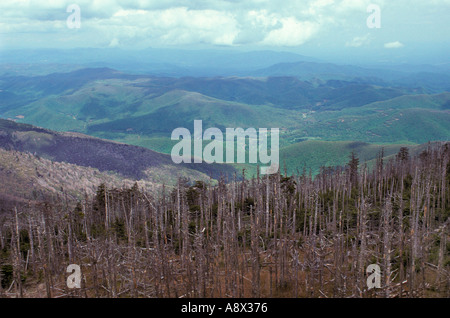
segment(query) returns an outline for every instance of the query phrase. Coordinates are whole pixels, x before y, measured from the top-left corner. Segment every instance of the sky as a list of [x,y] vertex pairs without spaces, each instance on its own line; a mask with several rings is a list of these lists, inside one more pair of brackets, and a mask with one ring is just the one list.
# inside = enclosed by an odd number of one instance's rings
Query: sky
[[254,50],[267,49],[293,52],[321,58],[365,58],[380,62],[391,56],[406,60],[435,59],[447,63],[450,47],[449,34],[450,0],[284,0],[280,1],[256,0],[199,0],[195,1],[171,0],[130,1],[126,0],[54,0],[44,1],[22,0],[0,0],[0,50],[52,48],[65,49],[84,47],[134,49],[141,49],[149,47],[194,48],[209,48],[239,50]]

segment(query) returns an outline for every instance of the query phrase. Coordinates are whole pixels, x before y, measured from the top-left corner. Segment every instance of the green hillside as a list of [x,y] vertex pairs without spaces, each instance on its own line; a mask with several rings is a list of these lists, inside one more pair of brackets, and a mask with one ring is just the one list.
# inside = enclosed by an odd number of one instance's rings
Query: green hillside
[[338,140],[359,141],[381,143],[425,143],[429,141],[444,140],[450,140],[450,112],[446,106],[450,101],[450,92],[437,95],[415,95],[398,97],[387,101],[372,103],[358,108],[347,108],[337,111],[309,112],[304,115],[301,123],[287,134],[286,138],[294,142],[299,139],[315,137],[325,140]]
[[[169,78],[140,75],[130,75],[106,69],[83,69],[72,72],[33,77],[0,77],[0,87],[3,98],[0,108],[0,117],[59,131],[71,131],[142,147],[168,154],[176,142],[170,140],[172,129],[183,127],[193,132],[193,120],[203,120],[203,128],[216,127],[225,132],[225,128],[280,128],[281,162],[285,161],[290,172],[307,167],[316,171],[322,165],[341,165],[347,160],[349,143],[356,141],[384,145],[387,149],[391,143],[393,152],[402,144],[416,144],[450,139],[450,93],[446,92],[434,95],[424,94],[420,88],[391,86],[382,83],[372,84],[366,80],[328,80],[302,81],[294,77],[260,77]],[[368,145],[355,148],[370,159],[378,148]],[[326,140],[341,142],[327,144]]]
[[[309,140],[300,142],[284,147],[280,148],[280,173],[284,174],[286,170],[287,175],[302,173],[304,169],[307,174],[311,171],[312,175],[319,173],[322,167],[329,167],[346,166],[349,161],[350,154],[354,152],[359,159],[361,168],[366,162],[369,168],[373,165],[374,161],[383,149],[384,157],[388,158],[398,153],[401,147],[408,147],[411,153],[417,153],[417,149],[419,149],[419,145],[409,144],[371,144],[362,142],[344,141],[330,141]],[[246,177],[256,177],[257,165],[247,164],[234,164],[233,166],[238,170],[246,169]]]
[[188,92],[176,92],[167,93],[166,95],[174,95],[178,98],[172,98],[169,104],[162,106],[159,102],[166,99],[158,98],[155,103],[149,103],[146,114],[142,106],[138,112],[128,117],[103,123],[89,125],[87,132],[93,134],[100,132],[122,132],[141,133],[147,135],[154,133],[166,133],[169,137],[174,128],[183,127],[193,130],[193,121],[200,118],[203,122],[203,128],[216,127],[223,130],[228,127],[262,127],[267,128],[289,126],[296,124],[292,117],[287,116],[285,111],[264,105],[258,106],[220,100],[202,95],[198,93]]
[[335,142],[310,140],[291,145],[280,150],[280,159],[282,166],[286,163],[288,174],[300,172],[305,168],[308,172],[310,168],[314,175],[323,167],[345,166],[348,163],[351,152],[355,152],[361,163],[368,162],[376,158],[382,149],[384,150],[384,155],[387,156],[398,153],[399,149],[404,146],[411,146],[413,145],[391,144],[370,144],[362,142],[336,141]]

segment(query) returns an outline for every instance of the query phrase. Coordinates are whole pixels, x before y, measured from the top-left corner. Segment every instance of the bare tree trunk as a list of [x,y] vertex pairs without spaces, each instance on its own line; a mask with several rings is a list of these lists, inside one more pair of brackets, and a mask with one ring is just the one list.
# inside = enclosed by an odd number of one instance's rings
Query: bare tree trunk
[[16,207],[14,208],[15,214],[15,231],[16,241],[15,262],[15,278],[17,289],[17,296],[21,298],[23,298],[22,280],[22,272],[21,255],[20,240],[19,223],[18,212]]

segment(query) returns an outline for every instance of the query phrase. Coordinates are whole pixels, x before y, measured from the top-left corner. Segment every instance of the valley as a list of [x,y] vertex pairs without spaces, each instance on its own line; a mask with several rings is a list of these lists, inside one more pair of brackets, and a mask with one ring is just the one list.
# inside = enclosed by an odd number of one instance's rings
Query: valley
[[[426,84],[398,86],[369,76],[383,75],[388,70],[381,70],[362,78],[328,79],[320,75],[320,70],[338,71],[349,76],[359,76],[353,68],[313,62],[303,62],[301,70],[309,63],[314,63],[318,77],[309,79],[293,76],[295,68],[279,68],[281,73],[263,73],[277,76],[259,77],[158,77],[141,74],[129,74],[108,68],[93,68],[28,77],[5,75],[0,76],[0,87],[3,98],[0,107],[0,117],[62,132],[69,131],[142,147],[169,155],[176,142],[170,139],[171,131],[182,126],[192,131],[194,120],[203,120],[204,129],[215,127],[223,131],[227,128],[280,128],[280,165],[286,164],[289,173],[305,168],[317,173],[322,166],[346,164],[353,141],[367,144],[367,148],[396,150],[405,145],[413,147],[432,141],[445,141],[450,137],[450,94],[446,89],[429,91]],[[320,149],[329,144],[329,152],[313,152],[314,147]],[[244,167],[254,171],[257,165],[237,165],[238,171]],[[437,74],[424,78],[428,80],[445,76]],[[373,154],[362,158],[368,161],[374,159]],[[314,160],[318,156],[322,159]]]

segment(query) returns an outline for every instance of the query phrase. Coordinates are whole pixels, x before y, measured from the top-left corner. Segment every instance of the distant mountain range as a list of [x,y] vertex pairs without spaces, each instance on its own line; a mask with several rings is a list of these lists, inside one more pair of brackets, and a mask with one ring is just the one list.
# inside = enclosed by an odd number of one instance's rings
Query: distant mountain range
[[[137,74],[149,74],[159,76],[173,76],[177,77],[184,76],[243,76],[249,72],[267,67],[278,63],[303,61],[316,62],[320,60],[289,52],[257,51],[201,50],[160,49],[150,48],[142,50],[126,50],[115,48],[102,49],[88,48],[67,50],[44,49],[34,50],[8,50],[0,52],[0,73],[28,75],[33,74],[47,74],[58,65],[67,71],[73,70],[74,66],[81,68],[94,67],[92,68],[107,67]],[[11,68],[11,64],[17,67]],[[28,65],[28,70],[24,67]]]
[[374,142],[398,142],[421,143],[437,140],[448,140],[450,133],[449,90],[441,90],[431,95],[426,87],[381,85],[368,82],[367,79],[305,81],[293,76],[257,77],[186,77],[178,78],[128,74],[107,68],[96,69],[82,69],[67,73],[57,73],[40,76],[0,76],[0,117],[7,118],[59,131],[73,131],[143,146],[167,153],[170,140],[164,149],[156,145],[163,139],[170,138],[171,131],[178,127],[191,128],[195,119],[202,119],[206,127],[249,127],[266,128],[277,127],[283,130],[282,138],[285,145],[290,144],[301,138],[318,138],[324,140],[340,140]]
[[262,50],[258,51],[245,51],[221,49],[211,50],[147,48],[142,50],[127,50],[115,48],[100,49],[96,48],[81,48],[68,50],[48,49],[24,50],[0,50],[0,74],[7,75],[45,75],[56,72],[69,72],[77,69],[106,67],[116,69],[126,73],[141,74],[157,76],[184,77],[188,76],[195,77],[236,76],[242,77],[251,76],[298,76],[304,79],[308,79],[320,77],[329,79],[330,74],[336,79],[351,79],[356,76],[366,78],[375,76],[383,80],[399,79],[412,74],[441,74],[450,75],[450,64],[423,64],[419,65],[407,64],[386,64],[348,65],[323,61],[319,59],[290,52]]

